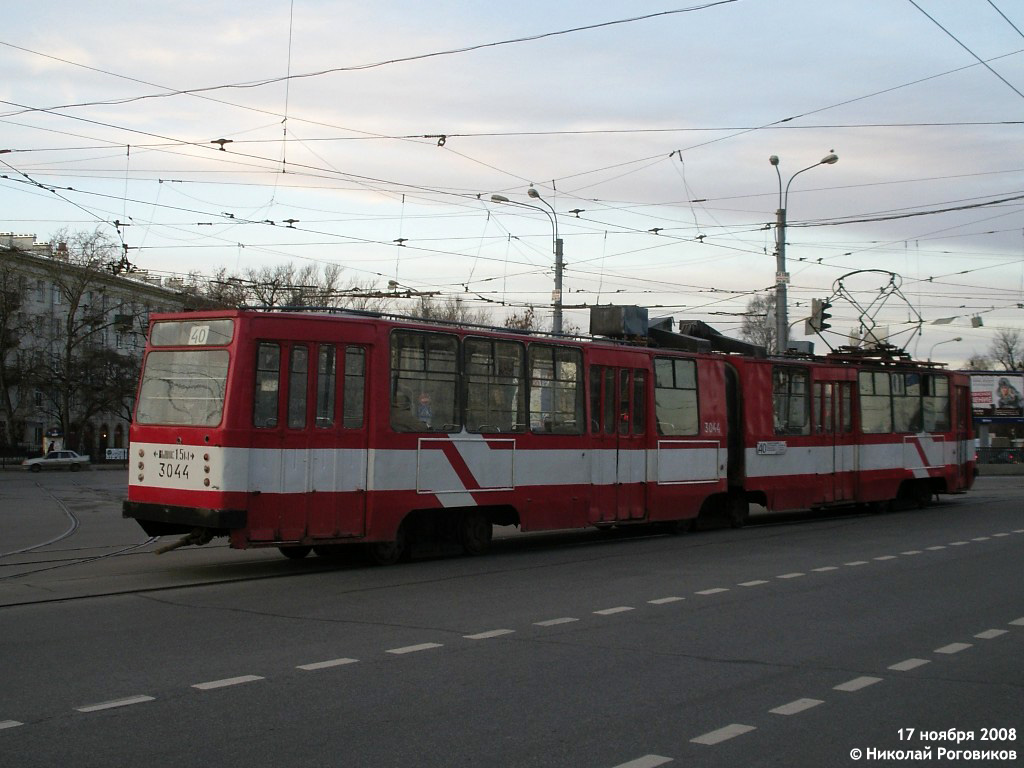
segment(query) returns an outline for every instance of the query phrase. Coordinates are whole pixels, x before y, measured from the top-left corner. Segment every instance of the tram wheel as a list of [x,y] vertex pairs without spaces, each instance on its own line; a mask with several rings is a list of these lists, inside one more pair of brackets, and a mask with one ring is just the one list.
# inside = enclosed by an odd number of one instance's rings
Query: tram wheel
[[290,546],[279,546],[278,548],[282,555],[290,559],[296,560],[300,560],[306,557],[312,550],[312,546],[300,545],[292,545]]
[[741,528],[749,521],[749,504],[746,498],[741,495],[736,495],[729,498],[727,505],[727,519],[732,528]]
[[459,521],[458,535],[460,543],[465,553],[472,556],[484,554],[490,547],[493,535],[493,527],[488,517],[483,512],[474,511],[463,514]]
[[374,542],[366,545],[365,553],[371,564],[382,566],[388,566],[393,565],[404,559],[408,558],[410,551],[405,522],[398,529],[395,541]]

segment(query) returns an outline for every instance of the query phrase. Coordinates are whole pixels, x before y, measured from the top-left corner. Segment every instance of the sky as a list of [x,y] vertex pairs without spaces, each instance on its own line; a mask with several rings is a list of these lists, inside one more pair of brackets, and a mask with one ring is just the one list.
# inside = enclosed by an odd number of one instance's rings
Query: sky
[[[587,331],[589,305],[611,303],[647,306],[652,317],[698,318],[735,337],[749,301],[775,289],[775,212],[785,203],[790,336],[800,341],[812,298],[833,299],[832,347],[869,322],[915,356],[959,364],[989,348],[998,331],[1024,328],[1024,7],[1009,0],[710,0],[456,2],[268,0],[156,3],[39,0],[6,9],[0,42],[0,232],[35,234],[41,243],[60,230],[100,230],[123,242],[137,268],[165,277],[293,263],[343,266],[346,284],[459,298],[500,318],[531,305],[550,320],[555,229],[564,242],[565,323]],[[412,310],[411,299],[397,299],[392,307]],[[838,163],[818,164],[833,151]]]

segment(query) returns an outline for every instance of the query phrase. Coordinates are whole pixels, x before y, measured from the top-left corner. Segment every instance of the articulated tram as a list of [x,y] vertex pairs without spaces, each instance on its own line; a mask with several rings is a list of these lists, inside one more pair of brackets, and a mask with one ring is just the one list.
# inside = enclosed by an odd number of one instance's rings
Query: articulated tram
[[236,310],[155,315],[151,322],[131,436],[128,496],[122,509],[151,535],[183,535],[179,544],[201,544],[225,535],[234,548],[276,547],[289,557],[331,553],[357,543],[378,563],[393,563],[417,547],[452,541],[471,555],[488,549],[494,525],[517,526],[524,531],[662,523],[684,530],[699,516],[721,516],[740,526],[752,502],[777,511],[848,505],[882,505],[898,498],[924,504],[936,494],[965,492],[974,476],[968,377],[900,355],[854,352],[818,357],[716,351],[708,345],[568,339],[365,315]]

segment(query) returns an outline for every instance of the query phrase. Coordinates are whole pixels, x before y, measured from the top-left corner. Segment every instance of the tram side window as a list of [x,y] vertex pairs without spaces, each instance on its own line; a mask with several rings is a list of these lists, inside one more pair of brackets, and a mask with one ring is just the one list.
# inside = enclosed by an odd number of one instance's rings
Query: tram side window
[[646,372],[641,369],[635,369],[633,373],[633,409],[632,428],[633,434],[643,434],[646,430]]
[[292,348],[290,357],[289,370],[288,415],[288,428],[299,429],[306,427],[307,388],[308,374],[308,347],[297,345]]
[[884,372],[860,371],[858,375],[862,432],[869,434],[887,433],[892,431],[891,388],[889,374]]
[[469,338],[464,343],[464,371],[466,379],[466,408],[465,417],[466,429],[471,432],[519,432],[525,430],[525,391],[523,374],[524,354],[523,346],[516,342]]
[[254,395],[253,425],[258,428],[272,428],[278,425],[278,403],[280,364],[280,346],[275,343],[262,343],[258,345]]
[[893,432],[920,432],[922,427],[921,375],[916,373],[892,373]]
[[951,427],[950,412],[949,379],[945,376],[928,374],[922,376],[924,430],[930,432],[940,432],[949,431]]
[[395,331],[391,339],[391,426],[397,431],[451,432],[460,430],[458,400],[458,337],[439,333]]
[[318,367],[316,385],[317,395],[315,417],[316,428],[331,428],[334,424],[336,369],[336,351],[334,345],[321,345],[318,355]]
[[365,399],[366,353],[365,349],[358,347],[347,347],[345,354],[344,384],[343,401],[343,429],[361,429],[364,423]]
[[698,397],[697,389],[696,362],[691,360],[656,358],[654,362],[655,368],[655,407],[658,432],[663,435],[696,435],[699,430]]
[[538,344],[532,344],[529,349],[530,390],[529,411],[531,430],[538,433],[579,434],[583,433],[583,397],[582,354],[579,349]]
[[773,409],[775,428],[775,433],[779,435],[810,435],[809,375],[807,369],[791,367],[776,367],[773,371]]

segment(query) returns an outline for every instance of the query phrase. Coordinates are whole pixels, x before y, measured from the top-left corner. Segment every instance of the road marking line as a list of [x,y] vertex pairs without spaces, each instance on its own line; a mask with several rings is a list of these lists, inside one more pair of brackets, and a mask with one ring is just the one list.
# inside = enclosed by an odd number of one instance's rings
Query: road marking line
[[769,581],[765,580],[753,580],[738,584],[738,586],[746,587],[750,587],[762,585],[770,583]]
[[726,588],[712,588],[707,590],[698,591],[694,594],[703,595],[710,595],[730,591]]
[[926,547],[928,551],[936,551],[941,550],[946,548],[946,546],[942,545],[937,545],[935,546]]
[[1008,633],[1008,630],[995,629],[991,629],[974,635],[974,637],[981,639],[994,639],[994,638]]
[[901,552],[901,555],[907,556],[911,556],[919,554],[923,553],[922,552],[921,550],[911,550],[907,551]]
[[1019,626],[1024,626],[1024,617],[1017,619],[1009,622],[1010,625]]
[[86,713],[129,706],[156,700],[155,698],[147,695],[140,695],[101,703],[76,707],[76,711]]
[[811,569],[815,572],[823,572],[834,571],[840,569],[836,566],[827,566]]
[[392,649],[385,651],[388,653],[396,655],[400,655],[428,650],[443,647],[442,644],[436,643],[424,643],[420,644]]
[[862,689],[882,681],[882,678],[867,676],[862,676],[833,687],[834,690],[849,692],[854,692]]
[[656,766],[660,766],[673,761],[671,758],[651,754],[614,767],[617,768],[656,768]]
[[1024,533],[1024,529],[1017,529],[1013,530],[1013,533],[1019,534]]
[[777,576],[776,578],[781,579],[791,579],[805,576],[805,573],[799,572],[793,572]]
[[793,715],[804,711],[824,703],[824,701],[815,699],[803,698],[775,708],[768,711],[771,713],[781,715]]
[[18,721],[12,720],[7,720],[5,721],[0,721],[0,730],[2,730],[21,726],[24,724]]
[[930,663],[930,660],[915,658],[911,658],[888,667],[888,669],[896,671],[908,671]]
[[1010,534],[1006,532],[1001,532],[993,534],[993,537],[1005,537],[1010,536]]
[[753,726],[738,724],[732,724],[730,725],[702,735],[690,740],[692,743],[696,743],[708,745],[714,745],[757,729]]
[[593,614],[606,616],[634,610],[634,608],[627,606],[620,606],[616,607],[594,611]]
[[897,559],[896,556],[888,555],[884,556],[880,556],[873,558],[874,560],[879,561],[885,561],[890,560]]
[[956,541],[948,543],[951,546],[962,546],[967,545],[971,542],[965,541]]
[[359,660],[351,658],[338,658],[338,659],[306,664],[295,667],[307,671],[314,671],[329,668],[355,663]]
[[868,564],[868,561],[854,561],[850,562],[844,563],[844,565],[852,567]]
[[976,537],[972,539],[973,541],[980,542],[986,541],[990,540],[991,537],[987,536],[979,536],[981,537]]
[[648,601],[649,604],[658,605],[662,605],[685,600],[685,597],[672,596],[651,600]]
[[566,617],[554,619],[534,623],[535,626],[547,627],[579,621],[579,618]]
[[512,634],[516,631],[515,630],[507,629],[498,629],[464,636],[465,639],[477,640],[488,639],[505,635]]
[[953,643],[934,650],[934,653],[938,653],[950,655],[961,652],[972,647],[972,644],[964,643]]
[[263,680],[263,677],[251,675],[237,677],[195,684],[191,687],[201,690],[210,690]]

